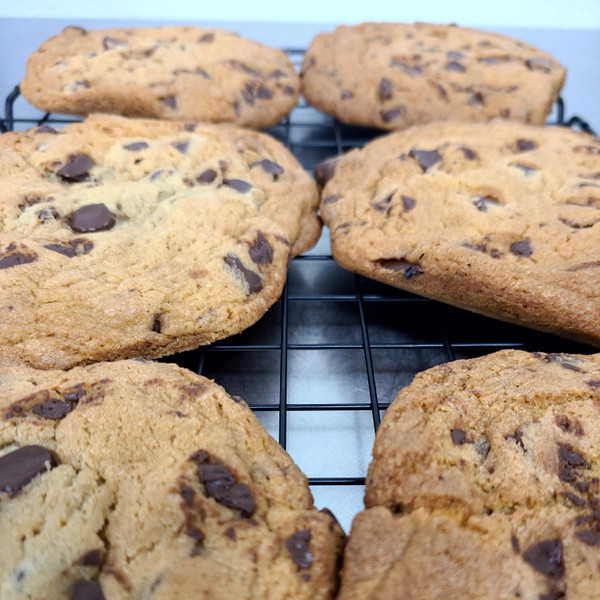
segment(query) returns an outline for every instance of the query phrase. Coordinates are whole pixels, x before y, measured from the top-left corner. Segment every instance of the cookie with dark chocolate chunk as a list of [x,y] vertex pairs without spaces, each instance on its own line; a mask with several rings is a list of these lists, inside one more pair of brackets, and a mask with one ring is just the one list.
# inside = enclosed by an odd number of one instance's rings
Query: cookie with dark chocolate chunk
[[339,560],[345,536],[330,511],[315,509],[306,478],[289,456],[263,428],[251,410],[240,398],[233,399],[216,383],[173,365],[136,360],[97,364],[60,371],[13,367],[0,369],[0,583],[3,599],[88,600],[146,598],[161,600],[184,598],[331,600],[337,593]]
[[543,125],[564,83],[566,71],[553,57],[530,45],[502,35],[455,26],[420,23],[365,23],[355,26],[340,26],[332,33],[321,33],[314,38],[304,58],[301,73],[303,94],[310,104],[346,123],[396,130],[416,124],[445,120],[486,121],[495,117],[539,125]]
[[346,550],[340,600],[390,600],[397,597],[425,600],[469,600],[521,598],[577,600],[598,597],[600,582],[600,354],[586,355],[548,354],[506,350],[480,358],[447,363],[418,374],[412,383],[401,391],[386,412],[376,436],[373,455],[366,482],[365,510],[355,518]]
[[138,356],[154,358],[197,347],[239,332],[256,322],[278,298],[284,285],[289,258],[310,248],[319,236],[318,191],[310,176],[281,144],[263,133],[224,125],[196,125],[173,121],[141,120],[97,115],[58,131],[44,127],[0,136],[0,359],[0,364],[20,363],[39,368],[66,368],[79,364]]
[[175,27],[88,30],[72,26],[47,40],[28,59],[25,77],[20,86],[21,92],[31,104],[44,111],[74,114],[87,114],[98,112],[176,120],[180,119],[211,122],[228,122],[260,129],[276,124],[295,107],[299,92],[299,78],[291,62],[283,52],[224,30],[179,25]]
[[[449,122],[424,125],[389,134],[326,164],[327,177],[320,180],[323,185],[321,215],[330,232],[333,255],[344,268],[409,291],[499,319],[600,346],[600,182],[600,138],[559,127],[541,128],[496,120],[485,124]],[[325,170],[317,165],[316,174]]]

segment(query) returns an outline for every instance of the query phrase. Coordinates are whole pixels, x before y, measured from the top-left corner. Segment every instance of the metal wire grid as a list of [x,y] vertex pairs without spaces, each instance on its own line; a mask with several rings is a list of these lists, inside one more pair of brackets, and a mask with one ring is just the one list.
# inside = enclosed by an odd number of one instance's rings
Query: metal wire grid
[[[341,413],[370,416],[370,431],[360,464],[344,465],[346,473],[315,476],[314,464],[305,463],[292,452],[292,456],[308,475],[313,491],[319,488],[339,489],[339,494],[328,502],[337,514],[343,513],[347,486],[362,489],[370,453],[370,445],[383,413],[400,387],[407,384],[418,371],[442,362],[485,354],[504,348],[590,353],[592,348],[540,333],[501,323],[398,290],[343,271],[332,259],[325,231],[316,248],[292,261],[283,295],[261,321],[245,332],[209,346],[163,359],[214,379],[225,387],[230,394],[242,396],[282,446],[301,454],[303,442],[293,438],[304,433],[289,425],[293,416],[302,413],[306,416],[309,444],[315,443],[310,433],[320,425],[323,413],[332,413],[334,420],[339,420]],[[383,132],[344,125],[310,107],[301,99],[291,115],[267,132],[286,145],[308,171],[324,159],[363,145]],[[0,123],[3,132],[44,123],[62,125],[76,119],[45,114],[36,119],[15,119],[14,108],[20,93],[17,86],[6,100],[5,117]],[[559,99],[551,122],[593,133],[588,124],[579,117],[565,118],[564,103]],[[335,451],[324,436],[311,454],[311,460]],[[348,420],[350,429],[341,433],[353,444],[357,443],[351,428],[365,428],[366,420]],[[287,53],[298,68],[304,54],[304,50],[288,49]],[[328,373],[349,364],[344,373],[329,377]],[[291,375],[295,378],[295,398],[290,399]],[[305,357],[313,353],[314,357],[299,368]],[[347,528],[353,511],[341,523]],[[303,391],[316,398],[307,399]]]

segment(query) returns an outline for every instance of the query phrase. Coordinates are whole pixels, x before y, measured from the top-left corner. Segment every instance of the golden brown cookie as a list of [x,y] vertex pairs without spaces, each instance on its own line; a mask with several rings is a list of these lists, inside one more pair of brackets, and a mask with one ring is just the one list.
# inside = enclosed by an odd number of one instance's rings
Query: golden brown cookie
[[342,267],[400,288],[496,318],[597,345],[600,340],[600,230],[600,138],[562,128],[540,128],[495,120],[488,124],[440,123],[418,126],[384,136],[337,159],[332,159],[317,166],[316,175],[323,185],[321,215],[330,230],[333,255]]
[[28,58],[26,74],[20,86],[21,92],[30,103],[44,111],[77,114],[104,112],[124,115],[215,122],[230,122],[255,128],[264,128],[276,124],[295,107],[299,91],[299,79],[291,62],[283,52],[241,37],[229,31],[188,26],[179,27],[111,29],[89,31],[80,27],[69,27],[46,41]]
[[93,116],[84,122],[70,125],[60,132],[45,125],[26,132],[4,134],[0,142],[0,364],[21,363],[39,368],[67,368],[76,364],[138,356],[157,357],[196,347],[238,332],[257,321],[279,297],[285,281],[289,257],[310,248],[319,236],[320,226],[316,213],[318,194],[313,180],[282,145],[262,133],[221,125],[203,126],[156,120],[135,120],[112,116]]
[[517,598],[544,600],[596,598],[600,587],[600,354],[590,356],[502,351],[485,357],[440,365],[417,375],[411,385],[401,391],[388,409],[378,430],[367,480],[365,502],[367,509],[355,519],[346,553],[341,599],[386,600],[393,598],[428,600],[495,600]]
[[246,404],[211,381],[175,366],[141,361],[122,361],[75,368],[69,371],[40,371],[19,367],[0,370],[0,594],[3,600],[42,598],[48,600],[213,598],[218,599],[333,599],[337,588],[337,560],[345,537],[330,512],[315,510],[306,479],[284,450],[268,435]]
[[495,117],[539,125],[543,125],[564,83],[566,70],[552,56],[522,42],[502,35],[455,26],[420,23],[365,23],[355,26],[340,26],[332,33],[323,33],[316,36],[305,55],[301,72],[303,93],[309,103],[345,123],[377,127],[383,129],[403,129],[411,125],[443,120],[486,121]]

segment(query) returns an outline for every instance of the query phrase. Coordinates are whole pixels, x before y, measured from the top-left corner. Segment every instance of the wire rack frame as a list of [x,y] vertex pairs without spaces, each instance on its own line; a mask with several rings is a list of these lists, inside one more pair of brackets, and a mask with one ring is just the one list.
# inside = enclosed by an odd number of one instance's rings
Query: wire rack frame
[[[370,413],[373,433],[379,426],[382,414],[389,405],[392,398],[382,399],[378,391],[379,365],[373,354],[396,352],[433,352],[432,364],[483,354],[505,348],[513,348],[588,353],[594,349],[551,336],[508,325],[498,327],[495,321],[450,308],[437,302],[384,286],[357,275],[348,274],[336,265],[326,244],[322,247],[295,258],[290,266],[290,274],[297,268],[324,272],[345,280],[345,284],[307,292],[297,284],[293,290],[289,280],[272,311],[278,312],[275,336],[267,342],[246,337],[242,334],[202,348],[163,359],[210,377],[214,372],[206,363],[213,358],[218,362],[223,353],[241,353],[246,356],[268,351],[278,353],[277,398],[275,402],[249,400],[249,404],[256,413],[277,412],[276,438],[284,448],[288,445],[289,416],[298,412],[319,413],[324,411]],[[311,351],[340,352],[351,351],[363,353],[365,392],[359,401],[339,402],[291,402],[288,397],[290,353]],[[301,98],[295,110],[279,124],[267,131],[289,148],[309,173],[320,160],[363,145],[383,132],[370,129],[345,125],[312,109]],[[290,337],[290,318],[300,303],[313,308],[328,305],[349,305],[355,310],[356,318],[352,327],[357,331],[353,340],[340,342],[296,342]],[[425,335],[416,334],[401,340],[374,339],[374,316],[384,308],[388,312],[411,313],[415,311],[426,321],[432,323]],[[3,132],[44,123],[65,124],[78,119],[47,113],[35,119],[15,117],[15,106],[21,94],[17,85],[5,100],[5,118],[0,120],[0,128]],[[344,476],[309,476],[310,486],[362,486],[365,480],[364,469]],[[576,116],[566,119],[564,102],[559,98],[550,123],[594,133],[586,121]],[[464,330],[475,331],[483,326],[484,333],[476,340],[457,333],[456,321],[460,321]],[[285,49],[291,60],[298,68],[304,54],[304,49]],[[409,366],[405,379],[406,384],[419,369]],[[260,322],[250,329],[259,330],[263,326]],[[238,393],[226,385],[230,394]]]

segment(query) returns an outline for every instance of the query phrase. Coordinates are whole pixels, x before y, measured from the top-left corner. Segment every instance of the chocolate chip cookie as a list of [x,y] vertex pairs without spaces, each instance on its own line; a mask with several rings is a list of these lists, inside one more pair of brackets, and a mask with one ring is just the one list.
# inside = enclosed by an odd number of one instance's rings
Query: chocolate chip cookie
[[135,361],[122,361],[75,368],[69,371],[39,371],[23,367],[0,369],[0,592],[3,599],[42,598],[49,600],[210,598],[219,599],[332,599],[337,591],[337,561],[344,539],[343,532],[329,511],[316,511],[305,477],[284,450],[268,435],[246,404],[207,379],[172,365]]
[[320,223],[316,215],[318,192],[313,180],[282,145],[262,133],[221,125],[197,125],[155,120],[136,120],[113,116],[95,116],[57,131],[45,124],[27,132],[4,134],[0,142],[0,364],[20,363],[39,368],[67,368],[77,364],[138,356],[157,357],[192,348],[239,332],[258,320],[279,297],[285,281],[288,259],[312,246],[320,234]]
[[291,62],[283,52],[241,37],[229,31],[188,26],[179,27],[112,29],[89,31],[80,27],[68,27],[61,33],[47,40],[28,59],[25,77],[20,86],[22,94],[34,106],[44,111],[77,114],[104,112],[124,115],[215,122],[230,122],[254,128],[265,128],[277,123],[295,107],[299,91],[299,79]]
[[522,42],[502,35],[460,27],[422,23],[365,23],[355,26],[340,26],[332,33],[322,33],[315,37],[306,53],[301,70],[302,92],[310,104],[346,123],[369,126],[390,130],[402,129],[411,125],[444,120],[485,121],[495,117],[539,125],[543,125],[564,83],[566,71],[552,56]]
[[600,285],[600,138],[562,128],[541,128],[500,121],[485,124],[439,123],[414,127],[382,137],[362,148],[318,165],[315,174],[323,186],[321,216],[330,229],[334,257],[343,267],[394,286],[493,317],[599,346],[600,342],[600,298],[596,291]]
[[399,598],[427,600],[491,600],[525,598],[540,600],[598,598],[600,579],[600,356],[530,353],[506,350],[480,358],[439,365],[416,376],[412,384],[400,392],[386,413],[377,434],[366,484],[365,511],[355,518],[346,555],[340,600]]

